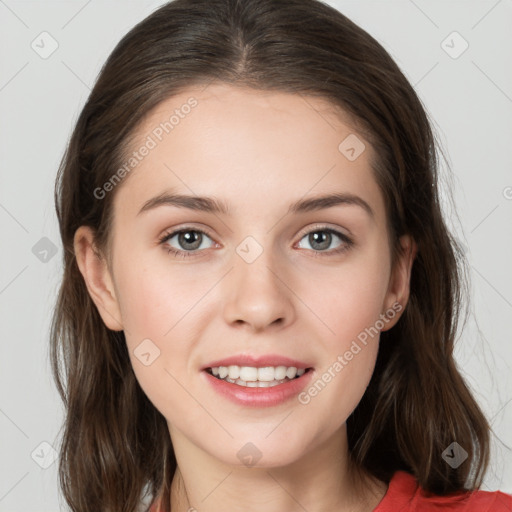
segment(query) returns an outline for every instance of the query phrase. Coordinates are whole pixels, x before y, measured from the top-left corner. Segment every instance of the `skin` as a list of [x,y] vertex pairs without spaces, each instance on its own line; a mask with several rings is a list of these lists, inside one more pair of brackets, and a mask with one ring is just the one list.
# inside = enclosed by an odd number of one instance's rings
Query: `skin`
[[[306,405],[294,398],[281,405],[264,408],[240,407],[214,392],[199,369],[210,361],[235,354],[279,354],[301,360],[314,367],[313,383],[347,350],[360,333],[374,324],[396,302],[405,307],[408,298],[410,273],[416,247],[408,235],[399,239],[403,252],[392,266],[384,199],[371,171],[372,147],[358,134],[367,147],[355,161],[349,161],[337,148],[353,130],[348,117],[334,113],[332,105],[318,98],[214,84],[204,89],[192,88],[161,103],[138,127],[134,149],[138,148],[150,132],[193,95],[199,104],[148,154],[115,191],[110,259],[94,255],[94,233],[83,225],[75,234],[76,259],[89,291],[107,327],[124,331],[134,371],[143,391],[167,420],[179,467],[172,484],[171,509],[187,510],[189,505],[206,512],[233,510],[284,512],[303,508],[309,511],[372,511],[385,494],[386,484],[365,478],[359,490],[348,462],[346,420],[362,398],[373,371],[379,343],[377,335]],[[229,204],[229,215],[202,212],[166,205],[138,214],[145,202],[171,188],[178,193],[215,197]],[[297,200],[336,191],[356,194],[371,206],[373,217],[357,204],[343,204],[317,211],[287,214],[288,206]],[[206,230],[201,246],[189,259],[168,254],[169,246],[190,252],[190,245],[181,245],[178,236],[160,245],[162,235],[183,228]],[[263,253],[250,264],[240,257],[235,248],[249,235],[261,245]],[[353,238],[352,247],[334,235],[323,249],[306,235],[329,227]],[[160,349],[160,356],[146,367],[133,352],[147,338]],[[249,441],[263,454],[255,466],[245,467],[236,454]],[[392,328],[401,316],[397,314],[381,330]],[[347,249],[337,255],[332,252],[343,245]]]

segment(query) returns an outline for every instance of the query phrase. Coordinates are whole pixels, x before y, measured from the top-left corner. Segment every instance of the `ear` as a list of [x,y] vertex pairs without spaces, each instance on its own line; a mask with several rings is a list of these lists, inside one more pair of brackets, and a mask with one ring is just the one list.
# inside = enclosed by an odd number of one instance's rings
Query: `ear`
[[84,280],[90,296],[94,302],[103,321],[108,328],[112,330],[123,330],[119,305],[116,296],[113,280],[105,258],[100,253],[96,248],[94,241],[94,230],[88,226],[81,226],[76,231],[74,237],[74,249],[77,263]]
[[385,300],[385,311],[391,310],[395,312],[393,316],[389,315],[389,319],[382,331],[388,330],[394,326],[398,321],[409,299],[410,287],[410,279],[413,263],[417,253],[417,246],[411,235],[403,235],[399,240],[400,250],[391,273],[388,289]]

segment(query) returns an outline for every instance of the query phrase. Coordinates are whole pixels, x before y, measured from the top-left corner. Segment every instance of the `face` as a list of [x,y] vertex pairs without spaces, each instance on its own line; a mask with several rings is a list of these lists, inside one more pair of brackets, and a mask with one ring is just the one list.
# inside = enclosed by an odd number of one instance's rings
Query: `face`
[[[124,329],[134,373],[145,393],[168,422],[173,442],[181,441],[226,464],[242,465],[244,452],[262,453],[258,466],[286,465],[300,459],[340,431],[365,392],[373,371],[381,331],[394,326],[407,299],[410,259],[405,256],[392,266],[384,200],[371,171],[372,147],[326,101],[294,94],[264,92],[216,83],[203,90],[192,88],[161,103],[139,126],[132,150],[139,152],[138,162],[115,191],[111,269],[97,270],[86,256],[78,259],[102,318],[111,329]],[[308,371],[289,382],[262,388],[220,381],[206,370],[229,358],[225,365],[245,367],[292,366]],[[226,208],[217,212],[198,197],[207,197]],[[167,195],[189,195],[197,201],[173,202]],[[89,234],[82,230],[75,238],[77,251]],[[337,193],[339,199],[315,203],[310,200]],[[177,111],[172,128],[163,124]],[[151,149],[138,151],[144,144]],[[272,380],[280,379],[279,370]]]

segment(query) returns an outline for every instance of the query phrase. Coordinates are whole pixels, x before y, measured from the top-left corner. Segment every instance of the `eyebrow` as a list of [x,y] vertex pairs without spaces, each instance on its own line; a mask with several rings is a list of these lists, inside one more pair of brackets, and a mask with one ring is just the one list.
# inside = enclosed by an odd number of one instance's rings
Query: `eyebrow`
[[[221,200],[211,197],[205,197],[163,192],[163,193],[146,201],[140,210],[137,215],[147,211],[164,205],[171,206],[209,213],[216,213],[228,215],[230,210],[228,204]],[[370,217],[374,218],[374,212],[368,203],[360,197],[356,195],[348,193],[333,193],[305,199],[301,199],[291,204],[287,213],[301,213],[321,210],[340,205],[355,205],[360,207],[369,214]]]

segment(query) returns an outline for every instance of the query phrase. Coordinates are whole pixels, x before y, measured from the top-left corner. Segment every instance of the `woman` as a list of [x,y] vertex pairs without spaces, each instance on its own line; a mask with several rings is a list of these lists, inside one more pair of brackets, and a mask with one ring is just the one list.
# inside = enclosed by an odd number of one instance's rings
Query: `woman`
[[463,289],[462,257],[443,220],[439,205],[435,141],[421,101],[391,58],[373,38],[333,8],[316,1],[176,0],[165,5],[128,32],[109,57],[78,120],[57,178],[56,204],[65,254],[65,270],[52,328],[52,360],[56,381],[68,410],[59,463],[63,494],[73,510],[135,510],[148,495],[152,510],[336,510],[345,511],[432,510],[450,504],[453,510],[510,510],[512,498],[504,493],[478,491],[489,459],[489,425],[457,369],[452,353]]

